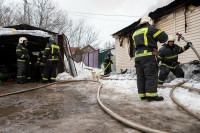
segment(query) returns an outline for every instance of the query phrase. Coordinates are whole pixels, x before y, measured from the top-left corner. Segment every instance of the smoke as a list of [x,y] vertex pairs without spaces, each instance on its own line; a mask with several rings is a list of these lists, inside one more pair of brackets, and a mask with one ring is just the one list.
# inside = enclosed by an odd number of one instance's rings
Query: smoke
[[102,8],[105,12],[109,12],[115,10],[120,8],[118,7],[125,5],[127,3],[133,3],[132,0],[90,0],[90,3],[94,6],[96,6],[94,7],[98,10],[102,10]]
[[149,7],[147,10],[144,14],[144,15],[148,15],[149,13],[154,11],[158,8],[160,8],[169,4],[174,1],[176,0],[157,0],[156,4]]

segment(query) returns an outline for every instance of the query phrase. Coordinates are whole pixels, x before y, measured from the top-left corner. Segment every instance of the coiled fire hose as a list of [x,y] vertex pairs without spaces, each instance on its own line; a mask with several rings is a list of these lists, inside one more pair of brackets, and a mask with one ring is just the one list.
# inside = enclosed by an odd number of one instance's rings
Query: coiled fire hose
[[104,111],[117,120],[126,125],[133,128],[143,132],[150,133],[168,133],[163,131],[150,128],[137,123],[132,122],[120,116],[109,109],[101,102],[100,97],[100,93],[102,86],[102,84],[100,84],[100,85],[97,92],[97,100],[99,104],[102,108]]
[[176,85],[172,88],[170,92],[170,96],[174,102],[178,105],[184,110],[199,120],[200,120],[200,116],[195,113],[194,113],[190,110],[187,108],[177,100],[175,98],[173,94],[174,91],[176,87],[180,86],[186,82],[188,81],[184,81]]
[[0,95],[0,97],[5,97],[6,96],[18,94],[27,92],[40,89],[42,88],[56,84],[67,83],[73,82],[88,81],[92,81],[90,80],[68,80],[66,81],[60,81],[52,83],[50,83],[36,87],[24,90],[22,90],[14,92],[3,94]]
[[[97,100],[99,104],[105,112],[106,112],[114,118],[124,124],[128,126],[143,132],[152,133],[164,133],[166,132],[150,128],[136,123],[134,123],[118,115],[109,109],[101,102],[100,97],[100,93],[102,84],[101,84],[98,89],[97,96]],[[190,110],[185,107],[181,104],[180,103],[179,101],[174,98],[173,93],[176,87],[178,87],[182,85],[186,82],[188,81],[184,81],[182,82],[172,86],[168,86],[168,87],[172,87],[172,90],[170,91],[170,95],[173,101],[184,110],[196,118],[199,119],[199,116],[194,113]],[[191,87],[187,87],[187,85],[185,88],[193,90],[199,90],[197,89],[191,89]],[[162,86],[163,88],[163,85]]]
[[[128,126],[143,132],[154,133],[166,133],[166,132],[154,129],[141,125],[137,123],[134,123],[118,115],[109,109],[101,102],[100,97],[100,93],[102,86],[102,85],[99,81],[100,85],[97,92],[97,100],[99,104],[102,108],[105,111],[114,118],[119,121]],[[61,81],[47,84],[37,87],[26,90],[19,91],[12,93],[8,93],[0,95],[0,97],[3,97],[16,94],[22,93],[35,90],[38,89],[46,87],[51,85],[63,83],[75,82],[86,81],[92,81],[90,80],[69,80],[65,81]],[[191,111],[186,108],[178,102],[177,101],[174,97],[173,95],[173,91],[174,91],[176,87],[180,86],[186,82],[187,81],[182,81],[184,82],[179,83],[175,85],[174,85],[170,93],[170,97],[172,94],[172,100],[180,106],[181,106],[181,108],[185,110],[189,113],[196,117],[196,118],[200,120],[198,115],[194,114],[195,113],[190,113]],[[172,87],[173,86],[166,86],[168,87]]]
[[194,91],[199,92],[200,94],[200,90],[195,88],[184,86],[182,86],[181,85],[185,83],[186,82],[188,81],[184,81],[180,83],[179,83],[176,85],[160,85],[157,87],[168,87],[172,88],[170,92],[170,96],[173,101],[180,107],[185,111],[199,120],[200,120],[200,115],[198,115],[186,107],[182,104],[174,97],[173,93],[175,89],[175,88],[179,86],[183,87],[182,88],[188,89]]

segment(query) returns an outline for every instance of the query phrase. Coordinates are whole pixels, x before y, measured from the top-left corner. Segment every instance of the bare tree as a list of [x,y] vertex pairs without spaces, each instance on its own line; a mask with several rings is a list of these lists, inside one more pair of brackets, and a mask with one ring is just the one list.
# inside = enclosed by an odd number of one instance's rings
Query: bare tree
[[[76,22],[69,18],[67,13],[64,11],[57,8],[58,6],[51,0],[21,0],[21,3],[17,5],[18,4],[12,3],[13,7],[8,6],[1,4],[0,6],[0,25],[2,26],[6,26],[14,24],[27,24],[41,28],[59,33],[65,33],[68,37],[70,41],[71,46],[76,46],[80,47],[88,45],[92,45],[96,46],[100,43],[98,41],[97,43],[99,33],[91,26],[87,25],[85,20],[80,20]],[[2,4],[4,0],[0,0]],[[18,8],[14,8],[14,6],[17,7]]]
[[23,0],[24,4],[16,10],[16,16],[15,14],[17,24],[22,24],[20,23],[29,24],[38,27],[48,30],[61,33],[65,33],[72,24],[72,20],[68,17],[67,13],[61,10],[58,10],[58,9],[55,3],[52,2],[52,0]]
[[81,19],[83,20],[80,20],[75,24],[72,25],[67,32],[67,36],[68,35],[70,39],[70,43],[74,46],[80,47],[88,45],[94,45],[95,43],[96,47],[99,43],[98,41],[97,43],[99,33],[91,26],[86,25],[86,24],[85,20]]
[[115,46],[115,42],[108,41],[104,43],[105,48],[108,49],[113,48]]
[[14,22],[14,12],[13,14],[14,11],[12,7],[13,6],[9,6],[9,7],[5,5],[5,1],[4,0],[0,0],[0,4],[1,2],[0,7],[0,26],[5,27],[3,26],[12,25]]

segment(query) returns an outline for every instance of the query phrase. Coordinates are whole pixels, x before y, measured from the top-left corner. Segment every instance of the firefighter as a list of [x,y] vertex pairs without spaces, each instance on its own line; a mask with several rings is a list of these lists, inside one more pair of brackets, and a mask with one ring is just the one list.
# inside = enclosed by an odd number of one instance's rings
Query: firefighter
[[52,82],[55,82],[56,78],[56,70],[59,57],[60,48],[57,44],[56,42],[56,38],[53,36],[49,38],[49,43],[46,48],[45,48],[43,57],[43,61],[45,64],[43,72],[43,76],[42,81],[39,82],[46,83],[47,83],[49,79],[51,83]]
[[[109,74],[111,72],[111,64],[108,63],[114,63],[112,62],[111,57],[113,55],[110,53],[106,56],[106,58],[104,59],[104,68],[106,68],[104,72],[104,75],[106,75]],[[108,64],[110,65],[108,66]],[[108,67],[107,66],[108,66]],[[107,67],[107,68],[106,68]]]
[[140,21],[140,22],[137,26],[135,32],[134,32],[132,37],[135,50],[135,63],[137,78],[137,82],[138,92],[140,96],[141,100],[154,101],[159,101],[164,100],[164,98],[160,96],[158,96],[157,91],[158,69],[158,63],[156,57],[153,53],[154,51],[158,49],[157,44],[157,40],[161,43],[163,43],[167,41],[168,37],[168,35],[163,31],[156,28],[151,25],[153,25],[153,21],[150,17],[146,16],[143,16]]
[[184,73],[182,69],[179,65],[180,63],[178,61],[178,54],[180,54],[189,49],[191,42],[187,43],[185,46],[181,47],[176,44],[174,44],[175,38],[171,35],[169,35],[169,38],[166,45],[165,43],[163,47],[159,49],[159,53],[158,57],[159,61],[161,61],[160,71],[159,75],[158,84],[163,84],[164,81],[167,77],[170,72],[170,71],[178,78],[184,78]]
[[32,62],[29,60],[27,63],[26,76],[26,82],[31,82],[32,72],[31,67],[32,69]]
[[16,48],[17,62],[17,69],[18,67],[17,74],[17,82],[20,84],[24,84],[26,80],[27,66],[29,62],[30,58],[28,54],[27,46],[28,44],[28,40],[24,37],[20,37],[19,39],[19,43]]
[[37,63],[39,67],[40,74],[41,80],[43,77],[43,72],[45,64],[44,62],[43,64],[43,58],[44,52],[45,51],[41,50],[38,57],[37,58],[37,62],[35,63]]

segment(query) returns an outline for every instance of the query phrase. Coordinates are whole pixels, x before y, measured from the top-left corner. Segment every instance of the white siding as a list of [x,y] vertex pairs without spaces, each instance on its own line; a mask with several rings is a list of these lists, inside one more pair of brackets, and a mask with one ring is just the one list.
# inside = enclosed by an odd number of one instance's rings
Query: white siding
[[[115,59],[111,62],[113,62],[113,64],[111,64],[111,68],[112,72],[116,72],[116,59]],[[116,58],[115,56],[116,54],[115,49],[111,49],[111,53],[114,55],[110,57],[112,58],[110,59]]]
[[116,48],[115,46],[116,52],[116,71],[119,72],[120,72],[120,69],[124,70],[127,69],[134,69],[134,62],[133,58],[132,60],[130,60],[129,51],[129,44],[128,39],[124,39],[123,44],[123,46],[120,46],[120,43],[118,38],[115,38],[116,44]]
[[[166,15],[162,17],[155,23],[156,27],[164,31],[169,35],[174,35],[175,38],[176,36],[176,41],[174,42],[180,46],[183,46],[187,44],[182,40],[179,43],[177,40],[176,31],[182,34],[187,40],[192,42],[194,47],[199,53],[200,55],[200,30],[197,28],[200,28],[200,7],[196,7],[194,11],[193,12],[189,11],[188,10],[186,14],[187,28],[186,34],[185,31],[185,15],[184,17],[185,8],[183,7],[178,9],[173,12]],[[124,69],[134,69],[134,59],[130,60],[129,54],[128,53],[129,47],[129,43],[126,38],[123,42],[123,46],[120,46],[119,40],[117,36],[113,36],[115,37],[116,45],[116,70],[120,72],[120,69],[126,70]],[[198,59],[197,57],[191,48],[190,49],[183,53],[179,55],[179,61],[182,63],[187,62]],[[162,45],[163,44],[158,43],[158,44],[159,49]]]
[[[178,32],[181,33],[187,40],[192,42],[195,48],[199,53],[200,55],[200,33],[198,29],[199,26],[200,28],[200,7],[196,7],[194,11],[187,11],[186,16],[187,25],[186,34],[185,31],[185,17],[184,15],[185,9],[184,7],[177,10],[172,13],[168,14],[164,16],[157,22],[156,23],[156,27],[157,27],[164,31],[168,34],[175,35],[177,31]],[[179,55],[179,61],[182,63],[187,62],[198,59],[197,57],[191,48],[190,49],[183,53]],[[175,43],[179,45],[179,46],[183,46],[187,44],[182,40],[179,43],[176,39]],[[159,44],[159,47],[161,47],[161,44]],[[177,40],[177,35],[176,38]]]

